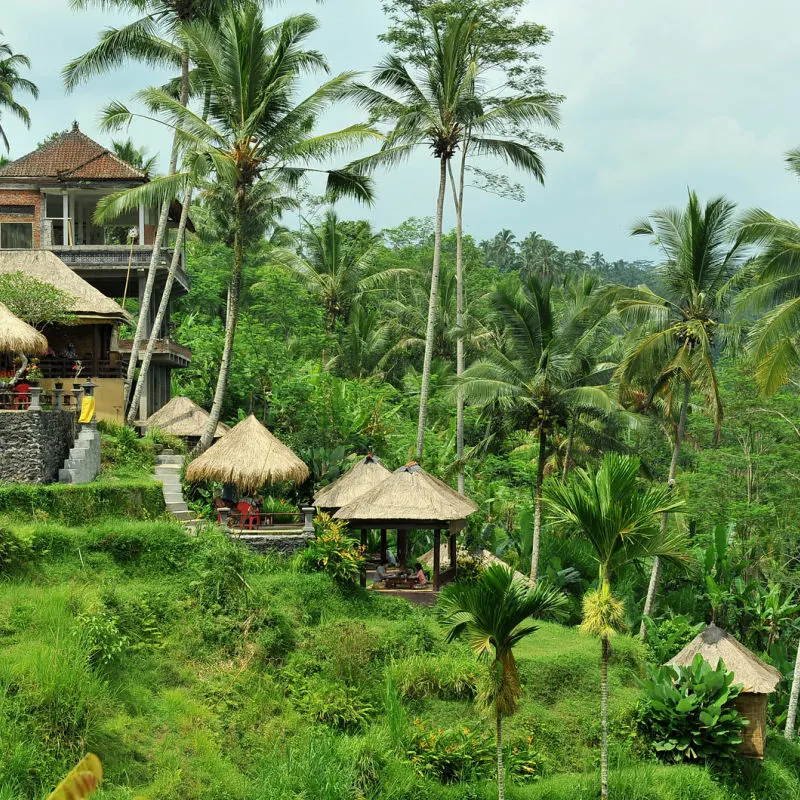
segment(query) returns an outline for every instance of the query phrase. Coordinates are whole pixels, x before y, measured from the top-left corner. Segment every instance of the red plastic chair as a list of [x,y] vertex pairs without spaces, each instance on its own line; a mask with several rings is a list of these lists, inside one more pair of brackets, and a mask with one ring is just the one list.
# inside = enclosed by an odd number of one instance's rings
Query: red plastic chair
[[260,525],[260,513],[245,501],[240,501],[236,507],[240,515],[240,526],[243,530],[246,525],[249,530],[253,530],[254,524],[257,529]]
[[14,402],[14,406],[15,410],[28,410],[30,403],[30,385],[27,383],[19,383],[14,389],[14,393],[16,396]]

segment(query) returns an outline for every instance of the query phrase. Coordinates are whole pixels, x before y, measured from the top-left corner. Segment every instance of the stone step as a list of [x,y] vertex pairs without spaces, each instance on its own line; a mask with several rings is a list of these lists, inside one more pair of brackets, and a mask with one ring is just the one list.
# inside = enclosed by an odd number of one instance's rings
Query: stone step
[[174,475],[180,475],[182,467],[182,465],[157,465],[154,470],[155,474]]
[[186,505],[183,497],[182,493],[178,492],[171,492],[163,491],[164,499],[167,506],[171,504],[179,504]]
[[182,466],[184,459],[182,455],[165,455],[161,454],[156,457],[156,462],[158,466],[175,465]]
[[186,522],[194,520],[194,516],[188,509],[184,511],[171,512],[174,517],[178,520],[182,522]]

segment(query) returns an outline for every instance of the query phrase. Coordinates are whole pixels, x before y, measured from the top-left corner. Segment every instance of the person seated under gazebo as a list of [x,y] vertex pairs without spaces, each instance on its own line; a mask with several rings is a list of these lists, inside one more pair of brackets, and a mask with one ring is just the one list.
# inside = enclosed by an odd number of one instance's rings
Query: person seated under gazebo
[[421,588],[427,586],[427,578],[420,562],[416,562],[414,567],[415,573],[415,577],[416,581],[415,588]]

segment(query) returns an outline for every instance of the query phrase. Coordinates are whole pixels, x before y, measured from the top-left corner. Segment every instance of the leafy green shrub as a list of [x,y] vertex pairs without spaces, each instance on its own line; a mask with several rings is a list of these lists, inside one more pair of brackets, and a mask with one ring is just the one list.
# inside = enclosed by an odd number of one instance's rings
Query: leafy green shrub
[[400,696],[408,700],[427,698],[436,698],[449,700],[472,699],[476,693],[477,677],[475,660],[465,656],[448,655],[421,655],[408,658],[398,662],[390,667],[390,676]]
[[10,514],[18,518],[26,514],[41,520],[58,520],[71,525],[81,525],[113,516],[130,519],[151,519],[161,516],[164,511],[164,501],[161,487],[154,480],[121,480],[110,484],[101,480],[82,485],[62,484],[37,485],[17,484],[0,484],[0,514]]
[[105,467],[124,468],[137,472],[149,472],[153,469],[155,452],[153,439],[141,439],[135,429],[112,422],[106,422],[99,426],[102,432],[101,443],[101,453]]
[[90,662],[95,666],[107,666],[120,659],[126,651],[129,640],[127,636],[120,631],[118,616],[105,606],[101,606],[77,616],[78,627],[76,632],[88,646]]
[[173,522],[145,523],[133,523],[121,521],[101,524],[92,530],[94,540],[91,545],[92,549],[110,554],[119,564],[132,564],[140,561],[149,569],[158,568],[170,571],[184,568],[195,546],[195,541],[189,537],[183,527]]
[[522,741],[510,743],[505,749],[504,758],[505,765],[513,780],[518,783],[528,783],[540,778],[542,757],[534,746],[534,737],[528,736]]
[[404,620],[382,633],[379,639],[380,652],[388,659],[399,660],[422,653],[429,655],[442,652],[444,648],[444,641],[440,628],[433,620],[421,614],[415,614],[411,617]]
[[672,618],[656,621],[648,617],[643,618],[647,633],[647,646],[650,656],[649,660],[657,664],[663,664],[677,654],[687,644],[701,632],[704,626],[702,623],[694,624],[684,614]]
[[349,686],[341,682],[329,680],[317,675],[308,677],[301,686],[294,691],[294,701],[296,706],[314,721],[330,726],[342,731],[353,731],[364,728],[374,708],[362,698],[357,688]]
[[324,571],[340,584],[353,584],[358,580],[365,563],[362,547],[357,540],[346,535],[346,522],[332,519],[329,514],[321,513],[314,520],[316,536],[300,554],[298,559],[300,568],[307,571],[318,569]]
[[694,761],[734,757],[741,740],[741,733],[747,722],[734,707],[734,701],[741,691],[741,686],[732,684],[734,677],[720,660],[715,670],[697,653],[691,666],[676,668],[666,666],[650,669],[649,677],[640,683],[646,697],[639,710],[639,730],[651,743],[657,755],[665,761]]
[[141,440],[145,447],[149,447],[155,450],[156,446],[167,448],[173,450],[177,453],[184,454],[186,451],[186,445],[183,439],[179,437],[165,432],[157,428],[150,428]]
[[492,736],[465,728],[443,730],[439,728],[433,729],[420,720],[415,720],[411,743],[407,755],[417,773],[422,777],[433,775],[443,783],[460,783],[484,776],[490,771],[495,759],[495,752]]
[[17,571],[27,565],[36,556],[31,539],[4,527],[0,527],[0,576],[10,574]]

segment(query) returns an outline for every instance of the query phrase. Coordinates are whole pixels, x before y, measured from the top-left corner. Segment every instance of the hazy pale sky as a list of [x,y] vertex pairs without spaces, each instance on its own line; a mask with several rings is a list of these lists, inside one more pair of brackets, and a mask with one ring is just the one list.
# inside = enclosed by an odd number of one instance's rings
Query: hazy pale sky
[[[800,182],[784,170],[783,152],[800,144],[800,107],[796,102],[796,82],[800,69],[800,52],[791,30],[800,30],[800,4],[793,0],[652,0],[539,0],[529,3],[526,16],[551,28],[555,37],[542,56],[551,90],[566,95],[560,134],[565,152],[546,154],[547,186],[529,185],[526,203],[519,203],[473,192],[465,204],[466,230],[480,240],[507,226],[521,238],[534,229],[565,249],[600,250],[610,259],[654,256],[645,242],[628,237],[631,221],[659,207],[684,203],[689,185],[704,198],[723,192],[743,207],[762,206],[782,216],[800,220]],[[127,100],[134,90],[165,77],[133,64],[65,95],[59,73],[67,61],[92,46],[100,30],[122,19],[99,11],[72,12],[67,0],[0,0],[0,28],[15,50],[29,55],[34,62],[30,76],[41,88],[40,100],[28,103],[33,118],[30,131],[6,116],[3,120],[15,157],[29,151],[41,138],[78,120],[84,132],[106,144],[110,138],[97,130],[100,109],[111,99]],[[371,68],[384,51],[376,37],[386,27],[379,0],[329,0],[322,4],[289,0],[268,12],[271,18],[304,10],[316,14],[322,23],[313,43],[327,54],[333,71]],[[347,207],[344,213],[368,217],[379,227],[395,225],[410,216],[432,216],[438,177],[435,161],[424,151],[402,169],[377,175],[378,195],[374,208]],[[138,122],[130,131],[135,140],[166,157],[170,136],[156,125]],[[348,124],[353,116],[345,108],[326,119],[328,126]]]

